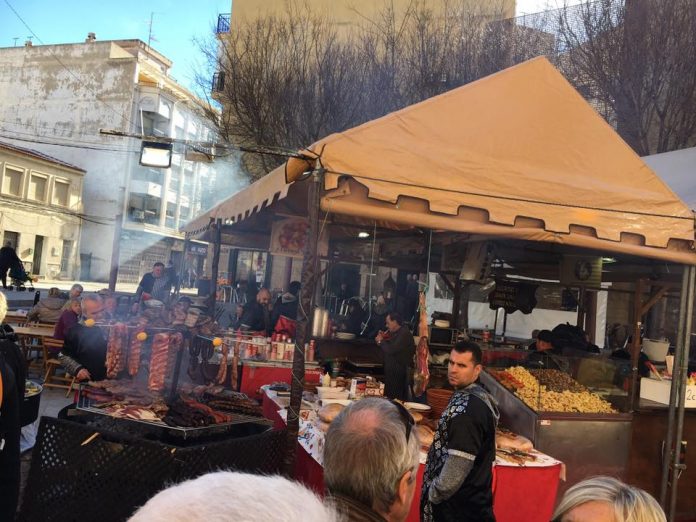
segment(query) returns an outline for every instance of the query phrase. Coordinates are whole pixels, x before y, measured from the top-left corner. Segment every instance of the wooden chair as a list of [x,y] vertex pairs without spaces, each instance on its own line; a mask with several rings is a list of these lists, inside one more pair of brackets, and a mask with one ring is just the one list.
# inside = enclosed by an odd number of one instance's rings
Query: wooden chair
[[45,373],[43,386],[46,388],[56,388],[67,389],[66,397],[68,397],[73,388],[76,378],[66,371],[65,376],[56,375],[56,371],[62,366],[61,360],[51,354],[50,349],[59,350],[63,348],[63,341],[48,337],[43,339],[43,353],[45,364]]

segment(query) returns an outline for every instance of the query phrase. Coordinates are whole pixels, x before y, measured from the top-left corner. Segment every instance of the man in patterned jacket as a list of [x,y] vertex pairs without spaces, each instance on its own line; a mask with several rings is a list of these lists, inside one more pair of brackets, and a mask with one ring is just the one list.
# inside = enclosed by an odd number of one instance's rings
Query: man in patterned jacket
[[456,344],[451,352],[448,369],[448,379],[455,391],[441,417],[427,459],[421,499],[421,508],[424,521],[474,521],[485,522],[494,521],[492,490],[492,468],[495,457],[495,431],[499,415],[495,401],[482,386],[476,382],[481,371],[482,354],[479,345],[466,341]]

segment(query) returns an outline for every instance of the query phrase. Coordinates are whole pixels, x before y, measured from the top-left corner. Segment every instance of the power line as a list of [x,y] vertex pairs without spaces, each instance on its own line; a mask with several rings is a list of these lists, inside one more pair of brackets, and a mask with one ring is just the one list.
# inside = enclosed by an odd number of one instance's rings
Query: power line
[[[18,131],[0,126],[0,133],[5,133],[4,136],[13,136],[17,135],[26,137],[25,140],[37,143],[57,145],[80,145],[82,146],[99,148],[102,150],[120,152],[139,152],[139,149],[113,148],[105,144],[103,145],[97,142],[93,142],[78,140],[66,137],[54,136],[56,137],[39,134]],[[12,139],[21,139],[13,137]],[[48,142],[42,139],[49,140]],[[35,138],[32,140],[29,138]]]
[[22,210],[35,210],[40,209],[42,213],[46,213],[56,215],[63,215],[102,225],[111,225],[116,219],[99,216],[88,215],[78,212],[72,211],[68,209],[62,210],[50,207],[46,207],[22,201],[9,200],[4,197],[0,199],[3,203],[3,207],[13,207]]
[[88,146],[83,144],[59,143],[47,141],[27,139],[28,138],[22,138],[5,134],[0,131],[0,137],[7,139],[30,143],[33,143],[47,145],[85,149],[94,150],[104,152],[129,153],[140,153],[140,150],[114,149]]
[[[21,122],[16,122],[4,120],[0,120],[0,124],[5,124],[13,126],[36,130],[37,126],[33,124]],[[94,137],[96,134],[93,132],[85,133],[87,132],[81,132],[77,130],[72,130],[71,134],[82,136]],[[66,136],[60,136],[56,135],[55,138],[66,139],[74,139]],[[84,143],[93,144],[99,144],[99,142],[94,142],[84,141]],[[44,135],[38,134],[31,134],[31,135],[43,137],[49,137]],[[4,129],[10,132],[20,132],[13,129]],[[98,128],[97,133],[98,135]]]

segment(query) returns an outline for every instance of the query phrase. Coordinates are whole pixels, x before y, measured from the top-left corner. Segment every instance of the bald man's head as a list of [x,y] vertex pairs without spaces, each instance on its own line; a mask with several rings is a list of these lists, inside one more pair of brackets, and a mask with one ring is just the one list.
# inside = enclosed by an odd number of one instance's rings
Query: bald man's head
[[271,300],[271,295],[268,289],[264,288],[261,288],[257,294],[256,299],[258,303],[264,306],[268,306],[270,304]]

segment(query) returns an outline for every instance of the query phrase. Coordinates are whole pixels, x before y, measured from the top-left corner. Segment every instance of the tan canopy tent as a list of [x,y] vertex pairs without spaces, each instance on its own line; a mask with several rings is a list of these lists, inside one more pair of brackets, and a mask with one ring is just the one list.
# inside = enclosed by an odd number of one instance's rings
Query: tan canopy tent
[[[545,58],[535,59],[317,142],[304,152],[318,159],[312,164],[326,170],[321,206],[327,212],[431,229],[556,243],[696,265],[693,213],[645,164]],[[298,194],[298,203],[306,203],[301,190],[290,190],[299,182],[287,183],[309,167],[306,162],[294,159],[185,226],[187,237],[199,237],[215,219],[227,224],[237,223],[279,200]]]

